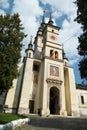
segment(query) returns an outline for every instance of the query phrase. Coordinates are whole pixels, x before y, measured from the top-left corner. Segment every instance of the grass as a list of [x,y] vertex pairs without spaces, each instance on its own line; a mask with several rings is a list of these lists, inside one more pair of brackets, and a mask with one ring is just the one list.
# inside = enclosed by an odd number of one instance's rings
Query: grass
[[20,115],[8,113],[0,113],[0,124],[3,124],[8,123],[14,120],[24,118],[26,117],[22,115]]

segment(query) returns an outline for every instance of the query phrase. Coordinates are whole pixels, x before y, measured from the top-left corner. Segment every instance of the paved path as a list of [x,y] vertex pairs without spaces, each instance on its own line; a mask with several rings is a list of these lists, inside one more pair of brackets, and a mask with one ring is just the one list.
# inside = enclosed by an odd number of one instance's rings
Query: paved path
[[[31,121],[29,125],[27,125],[23,126],[21,130],[87,130],[87,118],[71,118],[57,117],[49,117],[45,118],[41,117],[30,117],[31,119]],[[17,130],[19,130],[18,128]]]

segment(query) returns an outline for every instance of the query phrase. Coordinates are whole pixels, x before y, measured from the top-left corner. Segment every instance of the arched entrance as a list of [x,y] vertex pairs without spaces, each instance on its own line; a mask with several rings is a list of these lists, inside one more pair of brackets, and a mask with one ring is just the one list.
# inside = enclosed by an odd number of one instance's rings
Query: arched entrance
[[50,107],[49,105],[50,109],[50,114],[59,114],[60,110],[59,97],[59,91],[56,87],[52,87],[50,90]]

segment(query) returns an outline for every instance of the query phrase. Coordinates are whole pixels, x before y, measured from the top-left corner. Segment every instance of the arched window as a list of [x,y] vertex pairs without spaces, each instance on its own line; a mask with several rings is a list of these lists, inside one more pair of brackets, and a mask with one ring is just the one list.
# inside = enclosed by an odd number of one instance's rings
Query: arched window
[[59,52],[55,51],[55,59],[58,59],[58,53]]
[[51,31],[54,32],[54,30]]
[[31,57],[31,53],[29,53],[29,59]]
[[54,50],[50,50],[50,56],[51,58],[55,58],[55,54]]
[[81,103],[84,104],[84,98],[85,97],[81,96]]

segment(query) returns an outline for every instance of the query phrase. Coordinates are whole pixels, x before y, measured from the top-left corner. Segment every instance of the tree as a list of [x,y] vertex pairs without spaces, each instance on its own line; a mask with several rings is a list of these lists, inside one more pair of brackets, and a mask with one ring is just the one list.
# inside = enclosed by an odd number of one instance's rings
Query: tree
[[26,36],[22,30],[23,30],[23,28],[21,22],[21,21],[18,14],[15,14],[11,16],[12,15],[7,14],[5,15],[0,15],[0,90],[1,94],[4,90],[8,91],[12,86],[12,83],[14,79],[18,76],[18,63],[21,57],[21,52],[23,44],[22,42],[25,36]]
[[81,61],[79,63],[79,67],[81,78],[86,80],[87,82],[87,0],[76,0],[75,4],[77,5],[77,18],[75,20],[83,26],[81,27],[83,31],[83,32],[78,38],[79,43],[78,50],[79,55],[82,57]]

